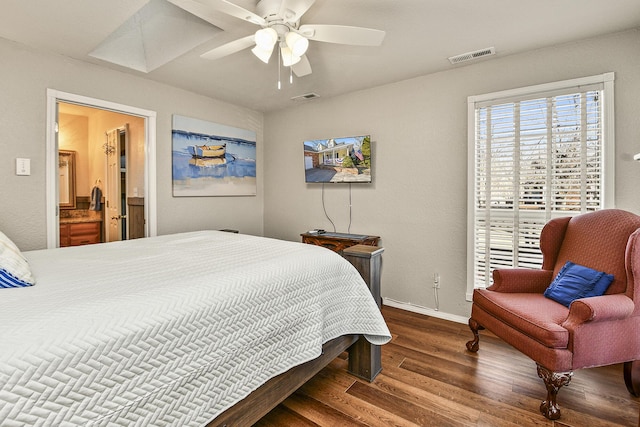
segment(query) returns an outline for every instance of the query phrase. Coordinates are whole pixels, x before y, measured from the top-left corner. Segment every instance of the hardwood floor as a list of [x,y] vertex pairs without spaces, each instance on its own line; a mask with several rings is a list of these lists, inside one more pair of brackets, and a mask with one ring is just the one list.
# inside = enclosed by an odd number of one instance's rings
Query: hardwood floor
[[569,386],[560,390],[558,400],[562,413],[561,419],[554,422],[543,417],[537,408],[546,394],[542,380],[537,377],[535,363],[489,333],[482,332],[478,354],[466,352],[465,343],[472,338],[468,326],[384,306],[382,311],[393,336],[393,340],[382,348],[383,371],[372,384],[359,380],[347,373],[345,356],[337,359],[255,425],[259,427],[276,426],[496,426],[550,426],[563,427],[638,426],[640,402],[628,393],[624,384],[621,365],[576,371]]

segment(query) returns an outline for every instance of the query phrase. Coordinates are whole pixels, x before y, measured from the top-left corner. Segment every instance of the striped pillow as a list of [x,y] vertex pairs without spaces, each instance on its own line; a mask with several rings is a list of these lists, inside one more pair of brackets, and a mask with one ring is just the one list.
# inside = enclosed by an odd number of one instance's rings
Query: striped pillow
[[7,288],[31,286],[35,284],[35,280],[32,274],[28,263],[17,247],[4,233],[0,232],[0,288]]

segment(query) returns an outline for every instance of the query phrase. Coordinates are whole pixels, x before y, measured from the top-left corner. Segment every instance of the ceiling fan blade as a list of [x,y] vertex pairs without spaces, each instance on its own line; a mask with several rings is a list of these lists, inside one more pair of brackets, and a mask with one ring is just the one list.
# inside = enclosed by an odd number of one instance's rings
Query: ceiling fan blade
[[300,61],[292,66],[292,69],[294,73],[295,73],[297,77],[302,77],[311,74],[312,72],[310,63],[306,55],[303,55]]
[[316,0],[282,0],[280,9],[279,14],[286,22],[293,23],[299,21],[302,15],[307,12],[310,7],[314,4]]
[[242,20],[247,21],[259,25],[267,25],[265,19],[254,13],[242,7],[230,2],[226,0],[204,0],[203,3],[210,6],[214,9],[227,14],[238,18]]
[[216,24],[212,22],[217,12],[223,13],[239,19],[259,25],[266,25],[266,20],[253,12],[226,0],[168,0],[168,1],[181,8],[197,16],[206,21]]
[[255,45],[254,36],[253,34],[236,40],[213,49],[201,55],[201,58],[211,60],[215,60],[235,53],[248,48]]
[[191,0],[168,0],[169,2],[195,16],[217,27],[221,26],[220,25],[220,20],[216,18],[216,13],[210,7],[206,6],[199,1]]
[[343,44],[365,46],[381,46],[385,36],[385,31],[367,28],[335,25],[310,25],[301,25],[298,32],[302,35],[311,40],[325,42]]

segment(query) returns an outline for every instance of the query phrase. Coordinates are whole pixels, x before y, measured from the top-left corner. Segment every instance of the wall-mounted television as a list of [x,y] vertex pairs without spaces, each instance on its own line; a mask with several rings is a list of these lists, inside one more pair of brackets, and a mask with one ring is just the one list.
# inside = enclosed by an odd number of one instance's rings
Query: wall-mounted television
[[346,137],[303,141],[304,155],[305,183],[372,183],[371,154],[372,150],[370,134]]

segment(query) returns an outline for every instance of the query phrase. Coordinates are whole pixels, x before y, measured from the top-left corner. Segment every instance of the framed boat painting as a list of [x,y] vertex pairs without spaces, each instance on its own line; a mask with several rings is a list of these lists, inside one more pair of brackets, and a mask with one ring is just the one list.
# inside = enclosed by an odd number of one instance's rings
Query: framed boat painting
[[221,196],[255,196],[257,191],[256,176],[256,132],[173,114],[172,127],[172,165],[173,197]]

